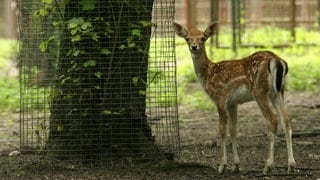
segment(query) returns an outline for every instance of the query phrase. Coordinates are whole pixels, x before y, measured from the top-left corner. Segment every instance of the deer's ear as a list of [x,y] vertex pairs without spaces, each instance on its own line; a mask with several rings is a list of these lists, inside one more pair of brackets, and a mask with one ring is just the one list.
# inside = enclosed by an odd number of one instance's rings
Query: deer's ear
[[186,38],[188,33],[187,34],[187,30],[179,24],[174,22],[172,24],[175,31],[177,35],[181,37]]
[[210,24],[206,29],[204,33],[207,38],[208,38],[214,34],[215,34],[215,33],[217,30],[218,22],[214,22]]

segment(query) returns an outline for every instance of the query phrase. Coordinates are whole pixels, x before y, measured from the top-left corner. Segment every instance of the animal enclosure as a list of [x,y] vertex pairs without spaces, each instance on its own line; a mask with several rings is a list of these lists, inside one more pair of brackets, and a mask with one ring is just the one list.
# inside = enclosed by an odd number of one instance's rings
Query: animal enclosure
[[[288,48],[271,49],[289,62],[289,75],[285,98],[293,128],[293,147],[296,164],[296,173],[287,173],[287,153],[283,131],[280,127],[275,144],[276,169],[270,174],[262,174],[267,152],[268,141],[265,121],[254,102],[241,105],[238,111],[238,149],[241,162],[239,173],[232,173],[233,154],[228,142],[228,162],[225,174],[218,174],[220,155],[219,117],[215,106],[203,92],[200,84],[196,81],[191,56],[183,39],[176,37],[176,46],[172,46],[174,33],[171,25],[174,7],[170,1],[162,1],[156,0],[151,15],[149,0],[139,1],[117,0],[117,2],[135,2],[130,10],[125,4],[110,4],[109,9],[103,9],[103,4],[83,4],[79,7],[75,4],[67,6],[61,3],[71,0],[17,0],[19,11],[19,49],[20,90],[17,84],[18,77],[2,76],[2,105],[9,107],[2,109],[0,145],[0,179],[240,179],[316,179],[320,177],[319,161],[320,155],[319,133],[320,101],[319,87],[320,83],[319,62],[320,50],[319,45],[307,47],[294,45]],[[231,50],[215,48],[208,42],[208,57],[215,62],[225,59],[235,59],[243,57],[258,49],[254,47],[238,49],[238,55]],[[200,7],[209,8],[210,0],[175,0],[176,5],[180,2],[197,2],[199,6],[193,7],[204,21],[196,26],[202,31],[207,26],[210,18],[199,13],[209,12]],[[231,46],[231,21],[220,28],[219,41],[221,45]],[[176,89],[170,85],[175,78],[177,72],[179,119],[178,124],[174,93]],[[147,79],[142,68],[146,61],[143,45],[147,44],[144,39],[150,39],[148,50]],[[309,32],[301,35],[308,36],[305,42],[320,42],[319,32],[310,36]],[[259,44],[267,44],[270,36],[251,34],[250,37],[257,37]],[[21,105],[19,109],[15,105],[19,100],[7,105],[8,101],[21,94]],[[174,160],[152,160],[164,156],[170,159],[176,154],[180,154]],[[138,2],[142,2],[147,8],[139,14],[135,10],[143,10],[139,7]],[[251,0],[242,0],[239,2],[261,2],[266,3],[275,1]],[[72,0],[72,2],[97,2],[101,0]],[[320,0],[295,0],[306,3],[317,2]],[[175,23],[185,22],[175,15]],[[140,23],[129,23],[128,16]],[[282,38],[279,34],[271,35],[278,40]],[[150,13],[152,19],[151,24],[143,18],[150,19]],[[112,100],[112,97],[120,97],[120,101]],[[232,0],[219,0],[228,4]],[[276,2],[289,2],[292,0],[280,0]],[[118,55],[111,58],[111,51]],[[59,2],[58,7],[50,2]],[[100,18],[91,18],[100,13]],[[182,11],[176,6],[176,13]],[[224,38],[224,30],[229,38]],[[3,50],[6,44],[1,41]],[[142,100],[147,104],[145,109]],[[69,16],[63,16],[69,11]],[[65,55],[71,49],[69,56]],[[9,111],[3,109],[14,109]]]
[[85,1],[81,0],[71,1],[52,1],[18,0],[19,13],[20,67],[20,150],[25,161],[34,161],[46,159],[62,160],[87,166],[111,166],[117,162],[127,163],[128,161],[157,159],[166,156],[171,157],[179,153],[179,132],[177,100],[176,73],[174,43],[174,34],[171,24],[174,17],[174,0],[141,0],[134,3],[127,1]]
[[[222,48],[232,48],[235,50],[239,47],[274,47],[281,48],[290,46],[294,43],[302,45],[314,45],[318,43],[306,41],[301,31],[304,30],[316,32],[319,31],[319,25],[320,21],[318,13],[320,9],[320,2],[317,0],[310,0],[306,1],[302,0],[232,0],[209,0],[211,1],[203,0],[194,1],[190,0],[176,0],[176,17],[177,21],[189,28],[194,27],[203,28],[207,26],[210,22],[219,21],[219,32],[216,36],[215,41],[216,46]],[[269,36],[275,32],[279,32],[278,36],[282,36],[281,41],[261,42],[259,39],[251,38],[256,36],[254,32],[258,30]],[[227,34],[228,38],[233,40],[224,41],[226,38],[224,34]]]

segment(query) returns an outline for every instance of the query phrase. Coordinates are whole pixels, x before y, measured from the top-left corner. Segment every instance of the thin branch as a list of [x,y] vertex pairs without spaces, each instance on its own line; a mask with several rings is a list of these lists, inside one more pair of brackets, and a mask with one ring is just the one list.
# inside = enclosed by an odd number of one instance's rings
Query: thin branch
[[114,37],[116,38],[113,41],[113,46],[111,51],[111,55],[108,69],[108,76],[106,82],[108,82],[110,78],[112,73],[111,72],[114,56],[114,54],[117,42],[117,39],[119,35],[120,27],[120,23],[122,16],[123,9],[124,3],[123,1],[122,4],[121,4],[118,16],[118,20],[116,20],[116,17],[114,13],[113,6],[110,8],[112,8],[112,12],[114,20],[116,31]]
[[[309,167],[295,167],[296,170],[301,170],[306,171],[307,170],[312,171],[316,171],[320,170],[320,166],[319,168]],[[289,168],[286,166],[275,166],[275,168],[280,168],[285,169]]]
[[208,158],[214,157],[216,155],[212,154],[207,154],[202,150],[201,152],[203,156],[207,157]]
[[297,132],[292,133],[292,137],[294,138],[307,137],[311,137],[320,136],[320,130],[313,130],[313,131]]
[[268,174],[261,174],[255,175],[256,178],[261,177],[266,177],[275,176],[279,177],[290,176],[296,176],[294,177],[299,176],[312,176],[312,174],[310,173],[270,173]]

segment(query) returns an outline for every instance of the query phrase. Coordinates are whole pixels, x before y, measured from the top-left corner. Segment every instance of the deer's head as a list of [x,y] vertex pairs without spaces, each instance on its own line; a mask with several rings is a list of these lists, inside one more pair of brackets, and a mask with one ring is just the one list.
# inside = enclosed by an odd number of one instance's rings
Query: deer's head
[[177,35],[185,39],[189,47],[190,52],[192,53],[196,53],[201,51],[204,50],[205,46],[204,48],[205,41],[215,33],[218,23],[216,22],[211,23],[206,29],[203,33],[202,31],[195,29],[191,29],[188,31],[182,26],[179,24],[174,22],[173,25],[175,31]]

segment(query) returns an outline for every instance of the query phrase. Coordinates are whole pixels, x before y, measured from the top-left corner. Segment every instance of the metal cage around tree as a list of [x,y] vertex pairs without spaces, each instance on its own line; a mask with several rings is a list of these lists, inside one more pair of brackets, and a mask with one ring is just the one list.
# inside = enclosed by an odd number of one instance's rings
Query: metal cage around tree
[[52,1],[18,0],[19,11],[20,69],[20,147],[23,159],[27,161],[34,161],[46,159],[50,160],[54,159],[91,166],[95,165],[107,166],[116,162],[157,159],[178,154],[179,150],[179,131],[177,103],[176,68],[174,45],[174,34],[171,24],[174,18],[174,0],[141,0],[133,2],[122,0],[106,1],[98,0]]

